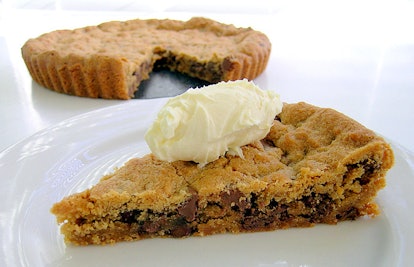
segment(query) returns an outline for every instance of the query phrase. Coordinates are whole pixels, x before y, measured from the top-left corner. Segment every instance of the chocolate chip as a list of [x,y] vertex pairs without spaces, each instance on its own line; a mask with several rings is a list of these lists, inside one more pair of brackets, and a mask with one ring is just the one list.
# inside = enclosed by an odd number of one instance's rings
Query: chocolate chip
[[225,57],[222,64],[222,68],[224,72],[233,70],[235,68],[235,64],[234,63],[230,57],[226,57],[226,59]]
[[189,225],[181,225],[183,226],[179,226],[172,229],[170,233],[171,233],[172,236],[177,238],[191,235],[192,229]]
[[162,218],[156,221],[147,221],[143,222],[140,228],[140,232],[143,233],[151,233],[149,234],[155,233],[161,230],[163,226],[164,226],[166,222],[164,218]]
[[363,163],[364,173],[361,177],[360,184],[360,185],[364,185],[369,183],[371,179],[371,178],[375,172],[379,169],[373,162],[369,162],[367,161],[364,165]]
[[350,172],[355,169],[363,168],[364,172],[361,176],[361,177],[354,179],[359,182],[361,186],[364,185],[368,184],[371,180],[371,178],[373,175],[379,168],[374,160],[370,159],[366,159],[362,161],[354,164],[350,164],[346,166],[348,170],[345,176]]
[[192,231],[192,228],[186,220],[185,218],[181,217],[179,217],[172,222],[170,233],[173,237],[182,237],[190,235]]
[[244,218],[241,223],[244,229],[249,230],[261,229],[265,229],[269,227],[278,221],[287,221],[290,217],[288,210],[288,206],[284,204],[281,204],[274,200],[271,200],[269,204],[266,208],[262,210],[258,210],[257,208],[250,208],[246,210],[244,214]]
[[133,210],[129,211],[126,211],[121,213],[120,216],[121,217],[120,221],[126,223],[130,224],[135,222],[137,221],[136,218],[140,215],[142,211],[140,210]]
[[198,196],[196,193],[192,193],[194,194],[184,203],[177,209],[179,214],[185,218],[188,222],[194,221],[196,217],[197,208]]
[[77,218],[75,223],[80,226],[80,225],[84,225],[82,224],[86,223],[87,219],[83,218]]
[[240,190],[236,189],[232,189],[227,192],[222,192],[220,195],[223,206],[228,208],[237,209],[242,211],[246,209],[248,203],[245,198],[245,196]]
[[333,208],[333,204],[332,200],[329,196],[328,194],[318,194],[312,193],[312,194],[308,196],[303,196],[302,201],[305,205],[305,206],[309,208],[309,214],[304,214],[303,217],[308,218],[310,222],[319,222],[331,212]]
[[336,215],[336,219],[341,220],[354,220],[361,215],[358,209],[354,207],[351,207],[351,208],[344,212]]

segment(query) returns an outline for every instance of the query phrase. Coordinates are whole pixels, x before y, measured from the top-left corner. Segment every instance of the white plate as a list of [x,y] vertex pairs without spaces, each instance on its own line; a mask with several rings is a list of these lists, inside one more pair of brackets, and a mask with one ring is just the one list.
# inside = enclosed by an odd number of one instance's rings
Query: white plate
[[397,145],[393,145],[397,162],[388,175],[388,186],[377,196],[383,214],[374,219],[363,218],[352,222],[344,222],[335,226],[321,225],[312,228],[283,230],[270,232],[234,235],[227,234],[198,238],[172,239],[156,239],[119,243],[115,245],[78,247],[65,245],[54,217],[49,211],[50,207],[64,196],[84,189],[96,183],[102,174],[110,172],[116,166],[120,166],[130,157],[144,155],[149,151],[142,137],[165,99],[135,100],[75,117],[38,133],[24,141],[19,143],[0,154],[0,243],[0,266],[263,266],[413,266],[414,220],[412,209],[414,201],[411,191],[414,187],[414,156]]

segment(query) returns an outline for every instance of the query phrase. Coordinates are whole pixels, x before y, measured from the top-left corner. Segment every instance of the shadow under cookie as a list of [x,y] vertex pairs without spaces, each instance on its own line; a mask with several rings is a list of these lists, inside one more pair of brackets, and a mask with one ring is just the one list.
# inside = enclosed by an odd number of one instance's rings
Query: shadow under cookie
[[175,72],[170,71],[165,69],[159,69],[152,72],[149,79],[145,80],[139,85],[138,89],[135,93],[133,99],[146,99],[166,97],[171,97],[179,95],[191,88],[203,87],[212,83],[195,78],[189,76],[181,73]]

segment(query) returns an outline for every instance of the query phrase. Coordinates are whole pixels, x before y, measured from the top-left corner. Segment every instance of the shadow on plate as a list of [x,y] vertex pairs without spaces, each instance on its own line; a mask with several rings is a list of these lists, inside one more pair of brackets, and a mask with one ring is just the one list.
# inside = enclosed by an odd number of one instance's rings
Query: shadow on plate
[[211,83],[176,72],[172,72],[168,70],[162,69],[151,72],[149,79],[143,81],[140,85],[138,91],[134,94],[134,99],[145,99],[165,97],[172,97],[184,93],[187,89],[201,87]]

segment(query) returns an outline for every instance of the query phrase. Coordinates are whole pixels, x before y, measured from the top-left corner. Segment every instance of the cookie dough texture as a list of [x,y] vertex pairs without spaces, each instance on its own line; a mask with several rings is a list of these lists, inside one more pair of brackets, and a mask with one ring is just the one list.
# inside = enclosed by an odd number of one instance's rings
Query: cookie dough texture
[[232,25],[223,24],[206,18],[196,17],[186,21],[182,21],[166,19],[158,19],[119,21],[113,21],[94,26],[90,26],[73,30],[57,30],[27,41],[22,48],[22,56],[33,79],[40,85],[62,93],[85,97],[115,99],[130,99],[142,81],[149,78],[150,72],[156,68],[165,68],[213,83],[224,81],[242,79],[253,79],[263,72],[267,64],[271,49],[271,44],[266,35],[250,28],[238,28]]
[[169,162],[158,160],[153,154],[129,160],[123,167],[108,175],[90,189],[68,196],[53,206],[51,211],[56,215],[66,242],[79,245],[101,244],[155,237],[173,237],[202,236],[221,233],[235,233],[265,231],[294,227],[308,227],[320,223],[334,224],[346,220],[353,220],[361,216],[377,216],[380,211],[375,201],[376,193],[386,185],[385,176],[394,163],[394,157],[391,148],[383,139],[357,122],[334,110],[316,107],[305,103],[285,104],[282,111],[275,119],[269,134],[263,139],[242,147],[244,159],[236,156],[226,155],[200,168],[194,162],[184,161]]

